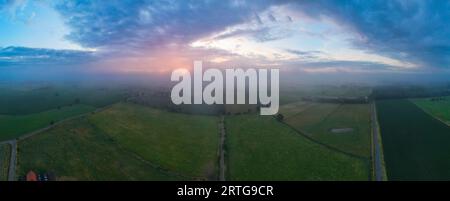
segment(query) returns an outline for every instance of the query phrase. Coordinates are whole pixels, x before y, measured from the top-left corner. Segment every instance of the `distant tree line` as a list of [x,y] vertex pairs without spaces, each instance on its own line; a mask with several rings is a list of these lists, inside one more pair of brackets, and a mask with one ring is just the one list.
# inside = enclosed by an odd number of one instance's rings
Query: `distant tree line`
[[450,90],[449,86],[393,86],[381,86],[374,88],[371,98],[378,99],[393,99],[414,98],[422,98],[435,97],[450,96]]

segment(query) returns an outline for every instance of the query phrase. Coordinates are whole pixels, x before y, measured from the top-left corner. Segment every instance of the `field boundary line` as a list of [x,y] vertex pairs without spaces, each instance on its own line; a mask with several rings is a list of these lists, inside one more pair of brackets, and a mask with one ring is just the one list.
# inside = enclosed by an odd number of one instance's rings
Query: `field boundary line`
[[125,153],[130,155],[136,159],[150,166],[156,170],[166,175],[172,176],[176,176],[184,178],[191,180],[208,180],[204,177],[188,176],[172,170],[167,169],[156,163],[150,161],[144,158],[137,153],[134,152],[125,148],[115,141],[113,137],[111,137],[108,133],[101,129],[91,122],[88,121],[90,125],[91,126],[103,131],[103,133],[107,138],[111,139],[113,144],[121,151]]
[[[295,128],[292,126],[282,121],[278,121],[281,123],[287,126],[293,130],[298,134],[317,144],[329,149],[351,157],[361,159],[367,161],[369,160],[369,158],[351,153],[347,152],[332,146],[325,143],[319,141],[311,137],[305,132]],[[274,116],[273,118],[275,118]]]
[[11,151],[10,162],[8,172],[8,181],[13,181],[17,180],[16,175],[15,175],[17,164],[16,166],[17,160],[17,146],[19,142],[25,140],[43,132],[51,129],[63,123],[76,119],[84,117],[90,114],[100,112],[118,103],[114,103],[100,108],[98,108],[96,110],[81,114],[64,119],[54,123],[54,124],[48,126],[37,130],[26,133],[16,138],[8,140],[0,141],[0,144],[10,144],[11,146]]
[[[45,131],[49,130],[66,122],[77,119],[85,117],[91,114],[93,114],[104,111],[117,104],[121,102],[121,101],[99,108],[96,109],[96,110],[70,117],[59,121],[54,123],[54,124],[48,126],[25,134],[21,136],[14,139],[13,140],[16,141],[16,145],[19,142],[35,136]],[[130,151],[126,150],[116,143],[115,143],[118,148],[122,151],[131,155],[135,158],[148,165],[149,165],[156,170],[164,174],[171,176],[176,176],[188,179],[195,180],[205,180],[205,178],[201,177],[193,177],[184,175],[177,172],[170,171],[165,169],[160,166],[148,161],[135,153]],[[12,140],[10,140],[5,141],[1,141],[0,144],[5,144],[10,142]]]
[[439,121],[444,124],[450,127],[450,123],[447,122],[434,115],[427,111],[423,108],[421,107],[413,101],[409,99],[406,99],[409,101],[417,107],[428,115]]
[[[305,102],[305,107],[304,109],[293,114],[285,117],[286,119],[294,117],[302,113],[307,110],[311,107],[313,107],[315,103],[309,102]],[[295,102],[293,103],[297,103],[299,102]]]
[[[333,114],[337,112],[341,107],[343,107],[344,104],[338,103],[338,106],[330,111],[330,112],[323,116],[320,120],[319,122],[312,126],[312,128],[316,129],[318,127]],[[302,131],[305,133],[307,132]],[[336,149],[338,149],[337,147]]]

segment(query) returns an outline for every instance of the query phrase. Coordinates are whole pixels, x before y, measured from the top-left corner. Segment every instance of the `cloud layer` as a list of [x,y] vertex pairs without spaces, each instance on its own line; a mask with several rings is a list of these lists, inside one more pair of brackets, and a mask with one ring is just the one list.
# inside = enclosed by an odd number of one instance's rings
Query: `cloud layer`
[[337,22],[358,34],[360,37],[352,41],[359,48],[385,55],[402,60],[412,61],[427,67],[440,68],[450,68],[450,26],[447,25],[450,20],[450,1],[440,0],[431,1],[413,0],[383,0],[369,1],[347,0],[343,1],[339,0],[318,0],[316,1],[299,1],[293,5],[296,5],[295,9],[312,17],[319,18],[327,17]]
[[227,1],[169,0],[156,1],[144,0],[128,0],[120,1],[114,0],[107,3],[103,1],[63,1],[56,5],[57,10],[65,17],[67,24],[71,27],[72,31],[68,38],[86,47],[102,47],[109,48],[113,47],[140,48],[160,48],[167,45],[185,44],[199,38],[224,29],[225,27],[239,23],[247,20],[255,14],[271,5],[276,1],[262,0],[257,3],[239,0]]
[[[287,0],[260,0],[256,1],[234,0],[227,1],[195,0],[111,0],[106,2],[98,0],[61,0],[50,3],[61,15],[62,19],[71,30],[66,38],[86,48],[94,48],[101,52],[111,52],[123,54],[145,54],[149,57],[176,50],[185,51],[184,55],[198,55],[196,51],[212,57],[220,56],[222,50],[208,50],[190,47],[189,44],[202,38],[214,36],[216,40],[241,36],[252,38],[254,43],[269,43],[291,37],[296,34],[293,30],[302,31],[299,27],[293,27],[287,31],[279,26],[268,26],[268,24],[292,23],[297,20],[306,20],[311,19],[319,21],[326,20],[331,21],[342,29],[354,36],[349,40],[352,47],[362,52],[379,55],[414,64],[424,68],[450,68],[450,26],[446,26],[450,20],[450,1],[442,0],[425,1],[421,0],[376,0],[372,1],[350,0],[307,0],[303,1]],[[25,63],[59,61],[88,61],[94,57],[92,52],[20,48],[15,47],[0,49],[0,64]],[[304,62],[288,61],[279,65],[303,65],[336,68],[337,64],[346,64],[351,67],[359,65],[361,69],[377,69],[390,70],[390,66],[367,61],[319,60],[326,52],[301,50],[304,40],[279,50],[302,59],[318,60],[308,63]],[[20,7],[20,1],[0,0],[0,10],[12,5]],[[250,22],[256,26],[238,29],[220,34],[228,28]],[[272,12],[273,7],[283,7],[290,14],[280,15]],[[333,33],[320,33],[322,38],[333,37]],[[221,54],[230,57],[238,57],[230,52]],[[266,58],[261,58],[259,62],[264,62]]]
[[94,53],[86,51],[65,50],[43,49],[36,48],[16,47],[8,47],[4,48],[0,48],[0,65],[40,65],[44,64],[47,65],[51,64],[52,65],[71,64],[75,63],[80,64],[84,62],[88,62],[94,58]]

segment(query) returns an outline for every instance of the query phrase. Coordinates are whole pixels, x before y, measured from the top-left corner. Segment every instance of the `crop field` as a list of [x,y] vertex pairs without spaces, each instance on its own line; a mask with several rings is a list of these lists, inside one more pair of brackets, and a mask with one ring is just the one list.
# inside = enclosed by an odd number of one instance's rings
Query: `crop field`
[[280,87],[280,104],[282,105],[290,103],[295,102],[301,101],[302,97],[311,96],[318,96],[341,97],[359,97],[366,96],[370,95],[372,91],[371,87],[365,86],[347,85],[335,86],[331,85],[327,85],[307,86],[299,87],[299,85],[285,84]]
[[348,153],[367,158],[370,156],[370,135],[371,131],[370,116],[370,104],[340,104],[318,103],[297,102],[284,105],[280,108],[280,113],[284,115],[284,121],[291,126],[316,140]]
[[389,180],[450,180],[450,159],[447,157],[450,152],[450,127],[429,115],[423,111],[410,101],[406,100],[388,100],[377,102],[377,108],[384,150],[384,154],[388,177]]
[[4,144],[0,145],[0,181],[7,181],[9,165],[10,155],[10,145],[8,144]]
[[270,117],[255,115],[226,116],[227,140],[227,158],[228,164],[227,175],[229,180],[367,180],[369,177],[369,165],[367,161],[340,153],[327,148],[309,140],[296,132],[287,126]]
[[371,131],[370,112],[370,104],[344,104],[341,105],[324,119],[314,126],[305,130],[315,139],[344,151],[363,157],[370,157],[370,135]]
[[164,168],[187,176],[207,178],[217,178],[217,155],[219,138],[218,123],[218,119],[216,116],[196,115],[192,115],[177,113],[173,113],[132,104],[120,103],[102,112],[93,115],[88,119],[106,133],[117,143],[122,147],[147,160],[159,165]]
[[18,148],[18,166],[17,172],[18,176],[23,176],[30,170],[38,172],[54,172],[58,180],[175,180],[179,180],[184,179],[173,175],[165,174],[145,161],[136,157],[120,146],[106,133],[94,125],[86,118],[81,118],[66,122],[49,130],[22,141],[19,141]]
[[427,112],[445,122],[450,125],[450,97],[445,97],[427,98],[415,99],[411,100],[418,106],[423,109]]
[[[299,109],[301,112],[294,114],[296,115],[289,116],[285,118],[285,122],[297,129],[302,130],[308,130],[314,128],[317,124],[323,120],[336,109],[340,106],[338,104],[318,103],[310,103],[313,104],[313,105],[303,110],[302,108]],[[282,111],[284,110],[284,106],[283,106],[281,110]]]
[[0,115],[0,141],[13,139],[18,137],[23,134],[48,126],[56,122],[70,117],[89,112],[95,110],[95,108],[91,106],[78,104],[79,105],[68,106],[57,109],[53,109],[48,111],[31,114],[23,115]]
[[124,98],[124,94],[122,90],[97,87],[58,86],[47,86],[34,87],[31,86],[11,87],[0,86],[0,110],[0,114],[5,115],[21,115],[37,113],[72,105],[79,104],[89,105],[95,107],[100,107],[114,103]]
[[295,102],[287,104],[284,105],[280,107],[279,112],[279,113],[283,115],[285,119],[289,118],[302,112],[308,108],[314,105],[314,103],[308,102],[298,101],[300,102]]

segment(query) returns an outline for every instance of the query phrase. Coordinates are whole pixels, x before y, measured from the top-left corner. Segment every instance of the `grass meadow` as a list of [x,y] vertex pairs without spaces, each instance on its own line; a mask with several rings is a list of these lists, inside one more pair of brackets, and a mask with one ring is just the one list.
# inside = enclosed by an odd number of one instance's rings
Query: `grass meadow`
[[369,166],[366,161],[336,152],[309,140],[273,118],[255,115],[226,116],[227,141],[228,178],[231,180],[368,180],[369,174]]

